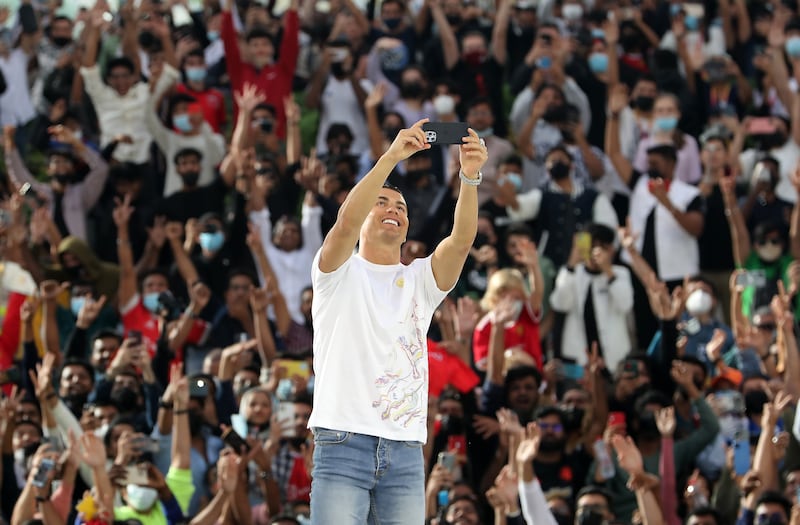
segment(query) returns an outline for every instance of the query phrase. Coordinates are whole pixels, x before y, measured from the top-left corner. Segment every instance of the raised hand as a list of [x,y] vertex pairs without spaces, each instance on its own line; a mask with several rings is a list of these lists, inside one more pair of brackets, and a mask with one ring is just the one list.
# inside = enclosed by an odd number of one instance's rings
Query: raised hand
[[517,473],[513,471],[510,465],[505,465],[495,480],[494,488],[496,497],[505,509],[512,509],[517,508],[519,495],[518,488],[518,478]]
[[723,330],[718,328],[714,330],[711,340],[707,344],[705,348],[708,359],[711,363],[715,363],[722,358],[722,352],[724,344],[727,339],[727,333]]
[[70,128],[62,125],[48,127],[48,132],[56,142],[73,145],[73,146],[81,144],[80,142]]
[[687,364],[678,360],[673,360],[670,374],[674,382],[679,386],[683,387],[688,393],[696,392],[697,388],[694,384],[691,370]]
[[252,113],[256,106],[264,101],[265,97],[254,84],[245,84],[241,92],[234,93],[236,104],[239,109],[247,114]]
[[252,308],[254,312],[265,312],[273,300],[273,296],[272,292],[268,291],[267,287],[262,288],[253,288],[251,292],[250,299],[251,308]]
[[518,313],[516,304],[516,300],[509,296],[506,296],[500,299],[500,300],[492,311],[492,323],[499,325],[504,325],[509,322],[513,321]]
[[[469,136],[463,138],[463,143],[459,148],[459,160],[462,172],[469,178],[475,178],[488,159],[488,150],[483,139],[479,138],[474,129],[468,129]],[[426,150],[431,146],[426,144]]]
[[61,283],[55,280],[47,280],[40,283],[39,288],[40,296],[46,303],[49,302],[55,301],[61,293],[70,287],[70,283],[67,282]]
[[617,455],[619,466],[627,472],[632,477],[640,475],[644,472],[643,462],[641,453],[629,435],[625,437],[615,434],[612,438],[612,444]]
[[[608,106],[609,113],[617,114],[629,105],[629,97],[627,87],[623,84],[619,84],[613,88],[609,97]],[[608,33],[606,30],[606,34],[608,37]]]
[[190,305],[194,312],[199,313],[208,305],[211,297],[211,292],[207,285],[199,281],[194,283],[189,293],[190,297]]
[[430,149],[431,145],[426,142],[425,138],[425,134],[421,126],[429,120],[423,119],[418,121],[408,129],[400,130],[397,136],[394,140],[385,154],[386,157],[390,159],[396,164],[408,158],[419,151]]
[[79,312],[78,313],[76,325],[81,328],[86,329],[94,323],[105,305],[107,299],[105,295],[102,295],[99,299],[95,300],[91,296],[87,296]]
[[178,222],[170,222],[166,224],[165,231],[167,239],[172,242],[176,241],[180,243],[183,233],[184,228],[182,223]]
[[287,122],[298,122],[301,117],[301,112],[300,107],[291,96],[289,96],[284,98],[284,110]]
[[79,439],[80,445],[78,448],[78,455],[81,460],[90,467],[94,469],[103,468],[106,460],[106,448],[102,440],[96,436],[93,432],[85,432]]
[[500,428],[500,432],[510,435],[517,435],[523,432],[524,430],[516,413],[511,410],[503,407],[502,409],[498,410],[496,414]]
[[674,407],[669,406],[661,409],[655,413],[657,427],[662,437],[673,437],[676,426],[676,420],[674,411]]
[[539,263],[539,259],[536,244],[529,239],[525,238],[517,243],[518,250],[514,257],[515,262],[528,268],[536,267]]
[[516,458],[517,462],[521,465],[533,461],[536,457],[538,453],[541,440],[541,431],[536,423],[529,423],[525,431],[524,437],[519,444],[517,449]]
[[134,209],[131,205],[131,195],[127,193],[122,201],[116,196],[115,201],[116,205],[112,213],[112,217],[118,230],[127,229],[129,221]]
[[384,97],[386,93],[386,86],[382,83],[378,83],[372,90],[367,97],[364,104],[367,109],[377,109],[383,101]]
[[221,455],[217,463],[217,473],[220,486],[226,494],[233,494],[236,489],[239,476],[239,471],[241,459],[237,454],[229,453],[225,455]]

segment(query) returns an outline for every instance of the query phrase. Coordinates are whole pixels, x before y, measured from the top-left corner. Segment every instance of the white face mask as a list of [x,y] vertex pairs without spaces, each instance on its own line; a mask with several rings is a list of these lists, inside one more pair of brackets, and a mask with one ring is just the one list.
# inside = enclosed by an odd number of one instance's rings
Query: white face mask
[[782,255],[783,251],[783,246],[769,243],[767,244],[758,246],[757,251],[759,257],[765,262],[773,262],[777,260]]
[[707,314],[711,309],[713,305],[713,300],[710,294],[704,290],[698,289],[691,293],[686,300],[686,308],[689,314],[693,316]]
[[127,493],[127,501],[130,506],[137,511],[143,513],[150,510],[158,499],[158,494],[157,490],[149,487],[144,487],[132,484],[128,484],[126,487]]
[[524,304],[522,300],[516,300],[513,304],[513,310],[512,318],[509,322],[509,324],[516,323],[522,311]]
[[109,427],[110,426],[106,423],[95,429],[93,432],[95,436],[103,440],[108,431]]
[[570,21],[575,21],[580,20],[583,16],[583,6],[579,4],[566,4],[562,6],[562,15],[565,20]]
[[438,115],[448,115],[453,113],[455,108],[455,101],[453,97],[449,95],[437,95],[432,101],[435,110]]

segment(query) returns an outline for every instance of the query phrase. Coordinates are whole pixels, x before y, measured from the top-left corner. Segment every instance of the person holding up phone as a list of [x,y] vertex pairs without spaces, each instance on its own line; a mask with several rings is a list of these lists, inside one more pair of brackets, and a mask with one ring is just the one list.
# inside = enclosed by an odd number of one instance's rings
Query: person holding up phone
[[[487,150],[475,131],[470,129],[461,146],[461,184],[452,233],[437,246],[432,255],[405,266],[400,263],[401,248],[408,229],[407,207],[402,194],[384,183],[395,166],[415,153],[429,149],[422,127],[424,119],[401,131],[373,169],[352,189],[339,211],[339,216],[313,263],[314,300],[312,316],[315,334],[324,334],[314,339],[314,367],[316,374],[313,411],[309,422],[315,441],[311,506],[312,523],[360,524],[372,520],[419,525],[424,521],[424,471],[422,445],[427,439],[427,353],[425,337],[435,309],[457,281],[477,231],[477,187],[482,179],[480,170],[488,158]],[[352,255],[358,241],[359,253]]]

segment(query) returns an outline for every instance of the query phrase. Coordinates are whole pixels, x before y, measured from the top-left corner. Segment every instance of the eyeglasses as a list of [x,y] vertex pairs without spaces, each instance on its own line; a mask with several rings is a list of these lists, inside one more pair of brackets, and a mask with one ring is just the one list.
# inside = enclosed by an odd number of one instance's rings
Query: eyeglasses
[[788,522],[778,513],[774,513],[772,514],[760,514],[756,516],[755,525],[787,525]]
[[557,433],[563,431],[563,425],[560,423],[551,423],[539,422],[538,425],[541,430],[546,431],[552,431]]

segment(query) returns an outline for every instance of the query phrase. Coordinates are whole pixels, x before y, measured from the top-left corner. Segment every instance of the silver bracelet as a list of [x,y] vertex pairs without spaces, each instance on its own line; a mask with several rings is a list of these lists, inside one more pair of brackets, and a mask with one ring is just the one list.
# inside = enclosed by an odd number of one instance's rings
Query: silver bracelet
[[482,172],[478,171],[478,177],[475,179],[468,178],[460,169],[459,174],[461,181],[468,185],[473,186],[477,186],[481,184],[483,177]]

